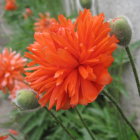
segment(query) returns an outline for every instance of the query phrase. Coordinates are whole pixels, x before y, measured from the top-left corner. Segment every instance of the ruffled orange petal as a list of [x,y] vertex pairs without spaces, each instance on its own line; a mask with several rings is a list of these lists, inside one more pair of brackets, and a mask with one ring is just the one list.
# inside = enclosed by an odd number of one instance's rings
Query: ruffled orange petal
[[76,20],[76,22],[72,23],[71,20],[67,19],[62,15],[58,16],[59,21],[54,26],[52,25],[50,29],[44,32],[39,33],[35,33],[35,40],[34,44],[30,45],[28,48],[30,52],[25,55],[33,61],[29,63],[28,73],[26,79],[30,82],[30,86],[38,92],[39,99],[39,103],[43,106],[48,104],[48,108],[51,109],[56,105],[56,110],[72,108],[79,104],[85,105],[94,101],[98,96],[103,88],[112,81],[112,79],[108,71],[109,66],[111,65],[114,60],[112,56],[113,51],[116,49],[116,44],[118,41],[114,36],[109,36],[110,30],[109,23],[104,22],[104,13],[93,17],[90,12],[90,11],[85,9],[85,10],[81,12]]

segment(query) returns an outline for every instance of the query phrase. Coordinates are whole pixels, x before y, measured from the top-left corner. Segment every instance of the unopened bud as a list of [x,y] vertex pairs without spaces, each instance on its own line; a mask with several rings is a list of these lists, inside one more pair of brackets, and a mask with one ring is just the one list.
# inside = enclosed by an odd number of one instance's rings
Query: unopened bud
[[92,4],[92,0],[80,0],[81,6],[84,8],[90,9]]
[[111,35],[112,35],[114,34],[117,38],[119,41],[119,43],[118,44],[123,46],[127,46],[130,42],[132,34],[132,32],[131,27],[128,21],[125,17],[121,16],[123,17],[118,17],[114,19],[113,18],[110,22],[110,25],[112,30],[111,31]]
[[33,90],[25,89],[21,89],[23,90],[19,90],[17,94],[16,101],[16,105],[20,107],[21,109],[28,110],[37,108],[39,105],[36,97],[35,92],[31,91]]

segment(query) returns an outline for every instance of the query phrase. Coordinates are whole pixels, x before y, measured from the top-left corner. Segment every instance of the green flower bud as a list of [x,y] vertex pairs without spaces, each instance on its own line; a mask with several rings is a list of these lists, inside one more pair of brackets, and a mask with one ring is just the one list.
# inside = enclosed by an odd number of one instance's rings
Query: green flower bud
[[21,109],[28,110],[37,108],[39,105],[36,97],[35,92],[31,91],[33,90],[25,89],[21,89],[23,90],[19,90],[17,94],[16,101],[16,105],[20,107]]
[[112,30],[111,31],[111,35],[112,35],[114,34],[117,38],[119,41],[119,43],[118,44],[123,46],[127,46],[130,42],[132,34],[132,31],[130,25],[128,21],[125,17],[118,17],[110,21],[110,25]]
[[80,0],[80,2],[83,8],[90,9],[92,4],[92,0]]

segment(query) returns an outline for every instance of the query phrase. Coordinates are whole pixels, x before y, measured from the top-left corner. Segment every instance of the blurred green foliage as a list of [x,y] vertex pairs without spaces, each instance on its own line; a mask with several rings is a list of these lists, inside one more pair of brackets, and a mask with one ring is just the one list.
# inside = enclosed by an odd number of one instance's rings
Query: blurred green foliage
[[[19,8],[15,11],[9,12],[9,11],[4,13],[4,16],[7,22],[7,24],[9,24],[13,33],[9,38],[10,40],[7,46],[11,47],[15,50],[19,51],[23,54],[26,49],[26,48],[29,44],[33,43],[34,37],[33,39],[34,33],[34,24],[39,17],[39,13],[44,13],[49,12],[51,17],[58,18],[56,17],[60,14],[64,14],[61,0],[53,0],[53,3],[52,0],[17,0],[17,4]],[[29,18],[25,20],[23,16],[27,7],[31,9],[33,11],[33,15]]]
[[[33,39],[34,31],[34,23],[39,16],[37,15],[41,12],[45,13],[46,12],[50,12],[51,16],[57,18],[57,15],[64,13],[62,6],[62,0],[17,0],[18,4],[18,10],[11,12],[5,12],[4,16],[7,22],[10,26],[12,30],[12,34],[10,36],[10,40],[7,46],[12,48],[24,54],[25,51],[27,51],[26,48],[29,44],[33,43],[34,37]],[[133,133],[128,127],[123,120],[120,115],[110,102],[102,94],[98,97],[97,101],[86,106],[78,106],[78,108],[86,122],[89,128],[96,134],[97,140],[136,140],[136,139]],[[18,128],[21,133],[25,136],[26,140],[71,140],[67,135],[62,129],[44,109],[39,109],[29,112],[20,111],[16,110],[12,112],[12,122],[6,123],[2,127],[8,127],[14,125],[15,123],[18,124]],[[114,53],[115,61],[110,69],[114,80],[110,85],[106,87],[109,92],[119,101],[119,97],[123,94],[127,95],[127,91],[125,90],[124,85],[122,79],[122,74],[124,66],[129,62],[127,56],[125,52],[122,48],[118,48],[116,52]],[[73,108],[69,110],[56,112],[54,111],[57,116],[70,131],[78,140],[91,140],[90,136],[85,129],[82,124]],[[24,21],[23,15],[26,7],[30,7],[33,12],[33,16],[25,20]],[[132,51],[136,49],[140,45],[140,41],[139,41],[131,45]],[[132,120],[134,118],[129,118]]]

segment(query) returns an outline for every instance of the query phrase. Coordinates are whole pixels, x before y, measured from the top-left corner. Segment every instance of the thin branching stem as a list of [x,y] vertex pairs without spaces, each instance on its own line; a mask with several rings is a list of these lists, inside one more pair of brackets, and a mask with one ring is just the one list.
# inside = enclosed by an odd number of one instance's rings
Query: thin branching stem
[[97,140],[93,132],[92,133],[86,124],[80,113],[76,107],[75,106],[75,110],[79,117],[82,123],[88,132],[92,139],[93,140]]
[[137,131],[130,122],[127,118],[123,112],[121,108],[116,101],[108,92],[104,90],[103,92],[106,97],[108,97],[111,102],[112,102],[119,112],[124,120],[134,133],[138,140],[140,140],[140,137],[138,133],[137,132]]
[[62,123],[54,114],[52,111],[48,110],[47,106],[46,108],[45,106],[44,108],[54,119],[57,123],[58,124],[62,127],[65,132],[70,136],[72,140],[76,140],[77,139],[73,136],[72,135],[68,130]]
[[138,75],[134,61],[130,51],[129,46],[126,46],[125,49],[129,58],[132,68],[134,75],[136,83],[138,89],[139,95],[140,97],[140,84]]

